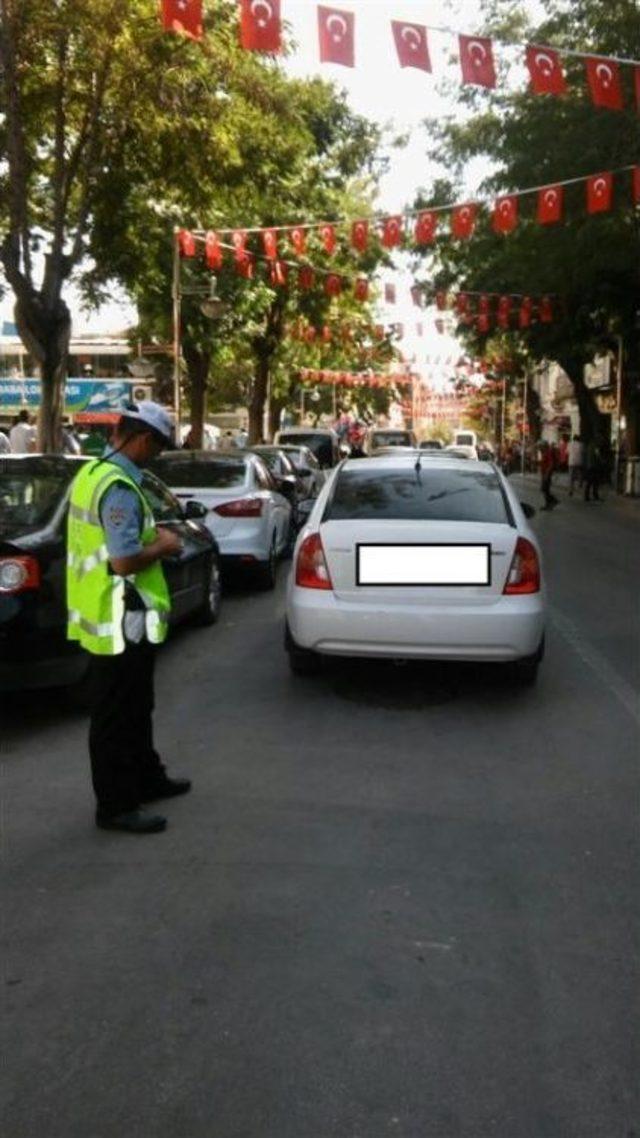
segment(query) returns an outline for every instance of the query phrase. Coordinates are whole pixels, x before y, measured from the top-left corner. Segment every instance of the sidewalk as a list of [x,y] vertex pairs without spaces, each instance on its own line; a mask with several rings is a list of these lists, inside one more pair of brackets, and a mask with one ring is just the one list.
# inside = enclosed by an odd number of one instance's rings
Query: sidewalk
[[[582,489],[575,491],[572,498],[568,494],[569,480],[568,473],[554,473],[552,485],[552,491],[562,504],[571,504],[586,510],[596,510],[606,506],[607,512],[614,512],[619,518],[632,518],[640,520],[640,497],[632,497],[615,493],[610,485],[600,486],[599,493],[603,503],[601,507],[597,502],[594,506],[584,502]],[[509,475],[509,481],[529,498],[538,499],[541,505],[540,477],[539,473],[527,473],[523,475],[516,473]],[[531,503],[537,505],[536,500]]]

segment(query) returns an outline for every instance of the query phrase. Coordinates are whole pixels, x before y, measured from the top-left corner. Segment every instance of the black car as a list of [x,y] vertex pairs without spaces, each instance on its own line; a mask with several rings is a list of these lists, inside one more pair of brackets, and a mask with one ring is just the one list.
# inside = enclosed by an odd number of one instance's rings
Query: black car
[[[0,456],[0,691],[70,685],[82,679],[86,669],[86,656],[77,644],[66,639],[66,520],[70,485],[81,464],[90,459],[55,455]],[[220,574],[218,546],[201,519],[206,512],[199,503],[189,502],[183,508],[162,482],[149,472],[145,472],[142,487],[157,522],[176,529],[183,541],[183,552],[163,562],[172,599],[171,624],[193,617],[206,625],[216,621],[220,606]]]

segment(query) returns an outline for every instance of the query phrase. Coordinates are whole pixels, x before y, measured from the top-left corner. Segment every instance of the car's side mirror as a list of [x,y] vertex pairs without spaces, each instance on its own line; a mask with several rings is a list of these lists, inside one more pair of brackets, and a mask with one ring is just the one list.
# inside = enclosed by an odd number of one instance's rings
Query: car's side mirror
[[309,477],[312,473],[310,468],[303,466],[298,466],[297,469],[298,474],[304,477]]
[[188,500],[184,506],[184,515],[187,520],[201,520],[205,518],[208,512],[207,507],[202,503],[196,500]]
[[530,518],[534,517],[536,513],[536,509],[528,503],[521,502],[520,504],[524,514],[526,518]]

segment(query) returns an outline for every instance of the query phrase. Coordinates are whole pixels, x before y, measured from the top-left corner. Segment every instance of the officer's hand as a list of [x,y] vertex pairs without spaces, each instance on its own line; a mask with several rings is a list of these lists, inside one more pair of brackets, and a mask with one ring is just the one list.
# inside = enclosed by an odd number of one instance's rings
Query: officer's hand
[[160,556],[170,556],[181,553],[183,547],[183,543],[179,535],[173,530],[159,526],[157,530],[157,542],[160,547]]

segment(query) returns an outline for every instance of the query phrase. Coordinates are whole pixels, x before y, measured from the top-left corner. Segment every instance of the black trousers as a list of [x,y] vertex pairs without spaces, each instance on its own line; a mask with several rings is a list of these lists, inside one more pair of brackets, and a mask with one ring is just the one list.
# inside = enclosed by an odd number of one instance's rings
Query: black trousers
[[164,775],[164,770],[153,744],[153,728],[155,647],[144,641],[139,644],[127,644],[124,653],[116,656],[90,656],[90,717],[89,746],[93,786],[100,814],[110,816],[136,809],[147,791],[151,791],[155,782]]
[[541,491],[544,497],[546,507],[552,506],[557,504],[558,500],[553,494],[551,489],[552,473],[543,475],[541,481]]

